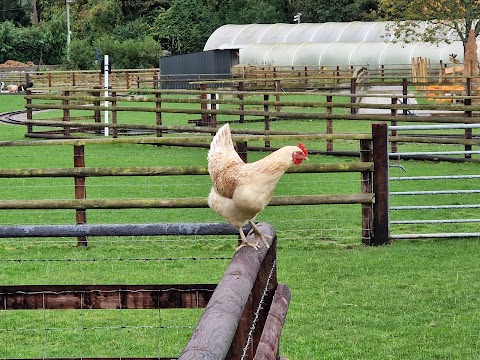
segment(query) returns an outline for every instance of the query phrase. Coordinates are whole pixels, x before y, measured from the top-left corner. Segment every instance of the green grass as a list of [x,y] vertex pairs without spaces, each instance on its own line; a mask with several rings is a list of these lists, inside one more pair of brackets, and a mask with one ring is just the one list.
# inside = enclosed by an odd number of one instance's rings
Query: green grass
[[[388,246],[373,248],[361,246],[359,236],[360,206],[336,205],[334,206],[268,207],[258,219],[272,223],[278,234],[278,279],[292,289],[292,299],[282,337],[281,353],[293,360],[330,359],[480,359],[480,270],[478,266],[480,239],[397,242]],[[136,237],[90,238],[88,248],[77,248],[75,239],[0,239],[0,285],[43,284],[147,284],[218,283],[237,244],[234,236],[213,237]],[[78,357],[179,356],[203,310],[62,310],[0,311],[0,356],[20,358],[37,357]],[[163,177],[87,178],[87,198],[205,197],[211,185],[207,176]],[[206,149],[157,147],[145,145],[86,146],[86,166],[127,166],[206,165]],[[190,210],[92,210],[86,215],[89,223],[199,222],[215,222],[223,220],[208,209]],[[276,195],[357,193],[360,187],[358,174],[286,174],[278,184]],[[68,147],[0,147],[0,168],[72,167],[72,149]],[[73,198],[72,179],[0,179],[0,199],[52,199]],[[0,224],[69,224],[74,222],[74,211],[44,211],[1,211]],[[407,172],[392,168],[392,175],[475,174],[479,172],[478,164],[459,164],[401,161]],[[400,196],[391,198],[393,205],[407,205],[415,201],[427,204],[453,203],[468,200],[479,203],[477,194],[467,198],[430,196],[418,197]],[[287,121],[273,123],[273,129],[297,129],[300,123],[303,131],[324,131],[324,121],[304,122]],[[0,140],[22,140],[26,128],[0,124]],[[367,122],[335,122],[334,131],[369,132]],[[22,96],[0,96],[0,112],[22,108]],[[478,217],[477,210],[464,211],[438,210],[438,218]],[[357,159],[311,156],[312,163],[356,161]],[[420,189],[442,189],[446,187],[445,180],[417,183]],[[429,217],[426,213],[409,211],[391,215],[396,219]],[[392,191],[407,191],[413,186],[407,182],[392,182]],[[456,188],[479,188],[476,180],[453,183]],[[186,117],[166,119],[167,124],[186,125]],[[358,144],[336,143],[339,148],[358,149]],[[153,121],[153,114],[137,116],[136,121]],[[394,231],[419,231],[410,225]],[[251,162],[264,154],[249,154]],[[306,143],[309,148],[325,145],[317,143]],[[413,149],[414,145],[402,144],[402,149]],[[249,124],[249,129],[263,124]]]

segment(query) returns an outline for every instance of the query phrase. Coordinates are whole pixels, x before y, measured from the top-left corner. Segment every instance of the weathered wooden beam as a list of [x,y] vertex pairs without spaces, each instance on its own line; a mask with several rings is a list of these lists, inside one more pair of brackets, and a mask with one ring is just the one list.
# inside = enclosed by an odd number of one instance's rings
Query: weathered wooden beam
[[[92,177],[115,176],[165,176],[188,175],[208,175],[208,170],[206,166],[168,166],[164,167],[100,167],[96,168],[88,167],[66,168],[30,168],[0,169],[0,178],[37,177]],[[289,168],[286,173],[319,173],[342,172],[368,172],[373,170],[373,162],[369,163],[358,162],[354,163],[346,163],[336,164],[332,163],[318,164],[304,164]]]
[[[139,208],[208,208],[207,198],[178,198],[176,199],[86,199],[82,200],[76,199],[28,200],[0,200],[0,210],[27,209],[116,209]],[[317,195],[295,196],[281,196],[273,197],[269,205],[270,206],[301,205],[340,204],[353,204],[372,203],[373,199],[373,194],[351,194],[337,195]]]
[[0,169],[0,178],[35,177],[92,177],[115,176],[165,176],[188,175],[208,175],[208,170],[206,166],[168,166],[164,167],[110,167],[94,168],[90,167],[78,168],[50,168]]
[[273,197],[269,205],[270,206],[300,205],[310,205],[333,204],[367,204],[373,202],[374,194],[345,194],[341,195],[335,194],[337,195],[317,195],[295,196],[279,196]]
[[[33,141],[0,141],[0,147],[5,146],[47,146],[70,145],[107,144],[154,144],[191,143],[210,143],[213,137],[199,136],[192,136],[190,137],[144,137],[102,138],[74,139],[39,140]],[[304,133],[296,133],[298,134],[266,135],[235,135],[232,141],[283,141],[287,140],[291,141],[322,140],[354,140],[371,139],[372,134],[348,134],[342,133],[332,134],[312,133],[308,134]],[[85,127],[99,126],[100,127],[114,127],[119,124],[104,124],[84,123]],[[70,123],[62,122],[58,122],[59,127]],[[42,125],[52,125],[47,120]],[[161,129],[164,127],[158,126],[152,126],[156,129]],[[217,131],[213,128],[209,128],[211,133]],[[264,131],[254,131],[251,133],[258,133]],[[189,131],[195,131],[193,127]],[[71,125],[79,125],[73,123]]]
[[178,284],[174,285],[22,285],[0,286],[0,310],[51,309],[147,309],[170,308],[204,308],[208,302],[216,288],[216,284]]
[[255,355],[254,360],[277,360],[279,353],[279,346],[280,338],[286,317],[291,296],[290,289],[284,284],[279,283],[275,292],[274,296],[260,340]]
[[[76,358],[70,357],[66,360],[173,360],[177,358],[167,357],[154,357],[150,358],[146,357],[122,357],[118,358],[110,357],[106,357],[90,358],[86,357]],[[39,358],[30,358],[26,359],[18,358],[7,358],[3,357],[2,360],[61,360],[58,358],[49,358],[45,357]]]
[[[188,343],[179,358],[181,360],[224,360],[227,354],[231,344],[244,308],[246,304],[263,260],[268,250],[262,245],[258,251],[250,247],[243,247],[237,252],[226,270],[222,279],[218,285],[198,323]],[[270,245],[275,235],[274,229],[270,226],[262,223],[258,225],[262,232],[270,238]],[[250,235],[246,240],[255,241],[255,235]]]
[[227,223],[169,223],[165,224],[159,223],[151,223],[147,224],[93,224],[71,225],[22,225],[0,226],[0,238],[48,237],[66,237],[89,236],[174,236],[180,235],[182,236],[191,235],[233,235],[238,234],[238,229]]

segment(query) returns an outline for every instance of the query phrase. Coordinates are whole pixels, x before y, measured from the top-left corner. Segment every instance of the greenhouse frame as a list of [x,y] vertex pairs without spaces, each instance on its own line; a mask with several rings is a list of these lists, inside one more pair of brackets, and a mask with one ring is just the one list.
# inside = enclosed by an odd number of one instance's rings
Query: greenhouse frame
[[[448,37],[450,44],[445,43],[438,45],[419,42],[411,43],[395,42],[386,32],[386,25],[394,23],[378,22],[327,22],[329,23],[272,24],[225,25],[214,31],[205,44],[204,50],[214,50],[239,49],[239,64],[262,66],[268,65],[273,66],[368,66],[372,67],[405,65],[411,63],[411,59],[419,57],[428,58],[433,63],[448,63],[450,54],[457,54],[456,59],[463,63],[463,45],[457,34],[452,31]],[[419,22],[420,29],[425,28],[426,22]]]

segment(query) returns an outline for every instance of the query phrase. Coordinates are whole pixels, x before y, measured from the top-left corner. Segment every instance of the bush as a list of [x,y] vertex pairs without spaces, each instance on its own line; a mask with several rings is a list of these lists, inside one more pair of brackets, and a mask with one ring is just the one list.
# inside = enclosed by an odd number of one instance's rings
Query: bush
[[82,70],[95,69],[96,65],[95,60],[96,60],[94,47],[86,40],[81,40],[75,39],[71,41],[70,46],[69,56],[65,56],[63,64],[65,68],[75,70]]
[[25,63],[29,61],[38,64],[46,64],[53,65],[61,62],[66,44],[66,37],[64,23],[58,19],[47,23],[42,24],[40,28],[30,27],[17,28],[13,23],[8,21],[0,24],[0,64],[8,60],[13,60],[20,61]]
[[99,49],[101,55],[106,54],[110,56],[113,69],[114,68],[128,69],[131,68],[147,68],[158,67],[159,58],[161,49],[159,44],[151,37],[147,36],[137,39],[128,39],[124,41],[116,40],[109,36],[104,36],[95,43],[95,47]]

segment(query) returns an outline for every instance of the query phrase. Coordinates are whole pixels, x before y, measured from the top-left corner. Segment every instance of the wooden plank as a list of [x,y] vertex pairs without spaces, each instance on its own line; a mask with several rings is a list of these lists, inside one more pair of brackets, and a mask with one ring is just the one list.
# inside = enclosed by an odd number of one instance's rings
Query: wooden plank
[[[163,167],[85,167],[63,168],[18,168],[0,169],[0,178],[37,177],[76,177],[74,178],[87,177],[120,176],[163,176],[186,175],[208,175],[208,170],[206,166],[167,166]],[[369,172],[373,170],[373,162],[356,162],[352,163],[344,163],[304,164],[289,168],[286,173],[316,173],[339,172]],[[240,155],[246,151],[245,143],[237,143],[236,145]],[[247,158],[241,158],[246,162]]]
[[216,286],[215,284],[179,284],[175,285],[44,285],[0,286],[0,296],[1,310],[50,309],[146,309],[171,308],[204,308],[210,299]]
[[279,284],[275,292],[270,310],[267,317],[255,355],[254,360],[277,360],[279,353],[279,343],[281,334],[286,317],[289,303],[291,298],[291,293],[289,288],[284,284]]
[[[150,358],[146,357],[131,357],[109,358],[103,357],[95,358],[82,357],[80,358],[67,358],[67,360],[174,360],[178,358],[166,357],[154,357]],[[62,360],[59,358],[27,358],[29,359],[23,358],[6,358],[2,357],[2,360],[56,360]]]
[[180,235],[184,236],[191,235],[231,235],[238,234],[238,229],[227,223],[149,223],[145,224],[95,224],[73,225],[24,225],[0,226],[0,238],[51,237],[100,236],[163,236],[167,235],[172,236]]
[[[25,209],[121,209],[144,208],[208,208],[207,198],[179,198],[175,199],[114,199],[56,200],[0,200],[0,210]],[[373,195],[367,194],[345,194],[343,195],[317,195],[295,196],[281,196],[273,197],[269,206],[304,205],[335,204],[351,204],[372,203],[373,199]]]
[[[244,247],[238,250],[230,263],[207,306],[192,336],[178,359],[184,360],[214,360],[225,359],[233,339],[236,329],[248,300],[262,262],[268,250],[263,245],[259,250],[255,250],[251,247]],[[257,225],[264,234],[270,237],[270,245],[275,236],[274,229],[268,224],[261,223]],[[255,241],[255,234],[247,237],[250,242]]]

